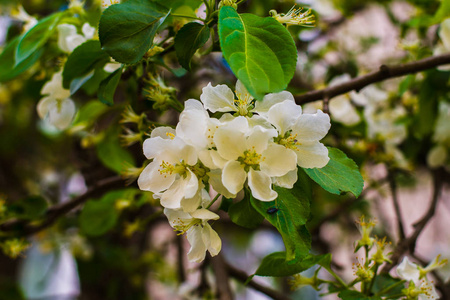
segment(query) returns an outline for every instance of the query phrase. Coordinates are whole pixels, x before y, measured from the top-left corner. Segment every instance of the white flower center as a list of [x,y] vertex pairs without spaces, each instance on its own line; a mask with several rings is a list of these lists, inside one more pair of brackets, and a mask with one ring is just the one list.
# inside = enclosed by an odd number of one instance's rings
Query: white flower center
[[243,155],[241,156],[237,159],[244,167],[245,171],[247,171],[248,172],[251,167],[255,170],[260,170],[260,162],[264,161],[265,159],[266,158],[262,156],[262,154],[257,153],[253,146],[252,149],[251,149],[244,151]]
[[248,116],[250,112],[250,111],[253,107],[252,103],[253,97],[249,94],[246,93],[244,94],[239,93],[235,92],[238,99],[234,99],[234,104],[238,110],[238,114],[242,116]]

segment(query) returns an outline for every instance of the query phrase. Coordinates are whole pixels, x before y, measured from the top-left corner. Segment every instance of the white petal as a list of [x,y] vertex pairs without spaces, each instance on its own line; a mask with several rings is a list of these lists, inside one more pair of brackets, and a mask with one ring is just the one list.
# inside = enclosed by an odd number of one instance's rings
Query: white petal
[[69,51],[69,52],[73,52],[73,50],[82,44],[86,41],[86,38],[83,36],[79,34],[75,34],[77,35],[74,35],[66,37],[66,46]]
[[277,192],[273,191],[271,187],[272,183],[270,177],[262,171],[256,171],[251,168],[248,174],[248,184],[252,192],[253,197],[259,200],[264,201],[273,201],[277,196]]
[[77,30],[75,26],[71,24],[60,24],[57,26],[58,34],[58,45],[61,50],[65,52],[70,53],[71,52],[67,45],[66,37],[77,34]]
[[[188,144],[200,149],[207,147],[207,136],[206,138],[208,116],[202,106],[201,106],[202,110],[196,109],[185,109],[180,115],[179,122],[176,128],[176,135],[182,139]],[[193,101],[197,102],[201,105],[198,101],[194,100],[188,100],[186,103]]]
[[281,135],[291,128],[291,127],[295,122],[301,115],[302,111],[301,107],[294,102],[287,100],[276,104],[271,107],[268,112],[268,118],[269,122],[275,126]]
[[219,216],[213,212],[207,209],[203,208],[202,208],[190,213],[193,218],[200,219],[204,221],[211,220],[215,220],[219,219]]
[[173,128],[166,126],[162,126],[164,127],[158,127],[152,130],[151,135],[150,137],[152,138],[156,137],[160,137],[163,139],[173,139],[174,136],[176,136],[176,130]]
[[231,199],[236,197],[236,193],[231,193],[227,190],[223,184],[222,179],[222,170],[218,169],[214,170],[211,170],[209,174],[209,182],[213,189],[220,194],[227,198]]
[[107,63],[103,68],[104,71],[110,73],[112,73],[118,69],[122,66],[122,64],[117,62],[109,62],[111,63]]
[[249,101],[253,100],[253,98],[248,91],[244,84],[239,80],[237,80],[236,85],[236,93],[241,95],[241,97],[246,98],[244,97],[248,97]]
[[164,139],[158,136],[157,137],[153,137],[145,140],[143,144],[143,151],[145,156],[149,159],[155,158],[157,156],[161,153],[163,153],[167,151],[170,147],[172,140],[168,139]]
[[191,246],[191,248],[188,253],[188,257],[189,261],[194,262],[198,262],[198,263],[204,260],[206,253],[207,248],[203,241],[202,233],[203,231],[201,226],[200,225],[196,225],[189,230],[188,230],[187,234],[187,238]]
[[53,98],[56,99],[65,99],[69,97],[70,95],[70,91],[66,89],[63,88],[62,83],[63,80],[62,75],[62,69],[61,71],[54,73],[50,81],[46,82],[47,83],[42,87],[41,92],[42,95],[48,95]]
[[46,117],[49,111],[49,107],[51,103],[56,101],[54,98],[50,97],[43,97],[39,102],[37,106],[37,111],[40,118],[43,119]]
[[175,225],[179,225],[180,222],[188,224],[192,219],[191,215],[188,213],[184,212],[180,210],[176,210],[172,209],[164,208],[164,213],[166,216],[168,220],[171,227],[174,227]]
[[169,175],[165,176],[160,174],[159,170],[161,162],[159,161],[154,161],[147,165],[141,173],[138,179],[138,185],[141,190],[151,191],[154,193],[158,193],[167,189],[172,185],[175,180],[176,175]]
[[164,192],[160,199],[161,205],[165,207],[174,209],[181,208],[181,202],[183,198],[190,198],[194,197],[197,193],[198,189],[198,180],[196,176],[190,171],[186,174],[186,178],[181,177],[175,180],[171,186]]
[[348,126],[354,125],[360,122],[360,117],[356,111],[356,110],[349,100],[346,95],[342,95],[335,98],[330,101],[329,108],[332,118],[336,121]]
[[297,155],[297,163],[300,167],[307,168],[320,168],[325,167],[329,160],[328,154],[328,150],[322,143],[316,142],[310,142],[308,143],[302,143],[302,145],[298,146],[296,151]]
[[215,144],[217,148],[218,153],[224,158],[228,160],[236,160],[240,156],[241,156],[246,149],[245,137],[244,133],[232,128],[227,126],[228,127],[222,127],[217,129],[214,135],[213,139]]
[[203,230],[202,235],[204,244],[207,245],[207,248],[211,255],[211,256],[215,256],[220,252],[222,244],[219,236],[216,231],[215,232],[209,224],[205,224],[203,228]]
[[266,115],[270,108],[277,103],[283,102],[283,101],[287,100],[295,102],[293,95],[289,92],[287,91],[283,91],[279,93],[274,93],[268,94],[260,101],[256,101],[254,111],[261,115]]
[[207,86],[202,89],[202,93],[200,98],[206,109],[212,112],[223,112],[236,111],[236,107],[234,105],[234,95],[232,91],[228,86],[224,85],[218,85],[213,87],[210,82]]
[[96,28],[93,27],[88,23],[87,22],[83,24],[82,29],[83,34],[86,39],[89,40],[93,38],[95,33],[96,33]]
[[243,189],[243,186],[247,177],[247,174],[244,169],[240,162],[236,161],[229,161],[224,167],[222,173],[222,182],[224,186],[229,192],[233,194],[237,194],[241,190]]
[[291,133],[297,135],[296,139],[301,142],[304,141],[318,141],[322,139],[328,132],[331,126],[329,116],[320,110],[319,110],[314,114],[304,114],[299,117],[297,121],[292,128],[293,132]]
[[276,137],[278,135],[275,129],[266,129],[260,126],[255,126],[250,132],[248,138],[247,136],[246,145],[246,150],[248,150],[252,149],[256,151],[256,153],[260,154],[265,150],[266,150],[268,145],[272,138]]
[[291,171],[284,175],[285,176],[277,177],[273,177],[272,180],[273,184],[274,184],[281,187],[291,189],[297,180],[298,179],[297,170],[298,169]]
[[262,171],[271,177],[274,176],[283,176],[289,172],[297,169],[297,157],[296,153],[292,150],[280,145],[272,143],[273,144],[269,144],[268,148],[262,153],[265,159],[260,165]]
[[420,272],[417,265],[409,261],[408,257],[406,256],[405,256],[400,264],[397,268],[396,271],[399,277],[405,280],[410,281],[416,282],[418,281],[420,276]]
[[186,212],[192,212],[198,209],[202,201],[201,197],[197,195],[191,198],[183,198],[181,201],[180,205],[183,211]]
[[56,127],[61,130],[67,128],[71,123],[75,114],[76,109],[74,102],[70,98],[66,98],[66,99],[58,101],[50,102],[49,106],[48,117],[49,122]]

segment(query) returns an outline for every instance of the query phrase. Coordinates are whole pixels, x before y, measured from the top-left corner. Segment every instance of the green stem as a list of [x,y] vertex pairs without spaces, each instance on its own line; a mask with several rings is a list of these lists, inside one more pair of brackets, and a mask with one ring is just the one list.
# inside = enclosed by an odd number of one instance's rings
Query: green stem
[[384,298],[385,300],[390,299],[397,299],[395,300],[402,298],[400,297],[404,297],[405,295],[401,293],[393,295],[392,295],[388,297]]
[[377,275],[377,270],[378,272],[379,265],[376,263],[374,267],[375,267],[374,270],[374,275],[372,279],[368,288],[367,295],[369,295],[372,289]]
[[209,209],[217,200],[221,194],[218,193],[206,208]]
[[348,287],[346,283],[330,268],[326,268],[327,271],[341,284],[341,286],[347,289],[348,289]]
[[200,20],[200,21],[204,22],[207,21],[201,18],[190,16],[184,15],[180,15],[171,13],[170,15],[174,17],[187,18],[191,19]]
[[248,0],[241,0],[235,3],[238,5]]

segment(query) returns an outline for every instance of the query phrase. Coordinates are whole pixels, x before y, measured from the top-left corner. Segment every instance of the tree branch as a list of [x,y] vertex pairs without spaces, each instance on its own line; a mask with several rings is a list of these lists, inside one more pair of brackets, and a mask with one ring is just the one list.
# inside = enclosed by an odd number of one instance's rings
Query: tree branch
[[405,237],[405,231],[404,229],[402,216],[397,192],[397,187],[396,183],[394,170],[388,170],[388,176],[391,193],[397,219],[397,225],[399,233],[399,237],[402,241]]
[[[265,286],[262,285],[252,280],[248,282],[248,286],[249,286],[258,291],[276,300],[290,300],[291,298],[286,295],[282,293]],[[244,283],[246,282],[249,276],[243,271],[238,269],[226,262],[225,261],[225,266],[228,271],[228,274],[232,277]]]
[[440,169],[432,171],[433,185],[433,193],[430,205],[427,211],[423,217],[419,221],[414,224],[415,229],[413,233],[408,237],[399,241],[393,252],[392,256],[390,258],[392,262],[391,264],[386,264],[382,270],[383,273],[387,273],[396,265],[397,265],[402,255],[408,251],[412,254],[414,254],[417,239],[425,227],[434,215],[436,208],[442,189],[443,185],[442,176],[443,171]]
[[353,90],[358,91],[371,84],[388,79],[415,73],[436,67],[441,65],[450,64],[450,54],[444,54],[442,55],[429,57],[421,60],[404,64],[391,66],[381,65],[378,71],[374,71],[362,76],[354,78],[350,81],[323,89],[311,91],[295,97],[296,103],[301,104],[312,102],[318,100],[327,99],[331,100],[334,97],[349,92]]
[[210,258],[210,262],[215,275],[216,280],[217,292],[217,299],[222,300],[231,300],[234,298],[231,290],[229,277],[228,270],[225,265],[225,261],[222,254],[220,252],[217,256]]
[[0,232],[16,232],[20,235],[27,236],[43,230],[51,225],[61,216],[66,214],[78,206],[82,204],[91,198],[101,195],[106,191],[116,187],[121,187],[125,185],[124,180],[117,176],[107,178],[99,181],[87,190],[87,192],[68,201],[50,207],[46,212],[44,218],[41,223],[37,224],[33,221],[32,225],[28,220],[16,219],[10,220],[0,224]]

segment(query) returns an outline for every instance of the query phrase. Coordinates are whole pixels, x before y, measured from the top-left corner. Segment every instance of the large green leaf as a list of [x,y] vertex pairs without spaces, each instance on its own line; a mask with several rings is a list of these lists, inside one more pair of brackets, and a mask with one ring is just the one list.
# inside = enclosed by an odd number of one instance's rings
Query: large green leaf
[[238,14],[235,9],[229,6],[223,6],[219,13],[219,34],[220,42],[223,54],[237,78],[246,86],[248,90],[256,99],[260,99],[267,93],[279,92],[285,89],[293,76],[295,71],[297,56],[297,51],[293,40],[286,28],[273,18],[269,17],[263,18],[250,14]]
[[19,36],[10,41],[6,46],[3,51],[0,55],[0,82],[8,81],[16,77],[25,71],[29,68],[39,59],[43,52],[43,47],[34,52],[28,57],[18,64],[15,64],[15,55],[17,47],[20,41],[21,37]]
[[101,82],[99,88],[98,93],[98,97],[101,102],[108,105],[113,105],[114,103],[114,95],[122,74],[123,67],[120,68],[116,70]]
[[178,32],[175,38],[175,48],[178,60],[181,66],[190,71],[190,66],[191,60],[197,49],[201,48],[208,40],[210,36],[210,30],[208,26],[204,25],[195,22],[191,22],[184,25]]
[[16,50],[15,57],[15,65],[18,65],[29,57],[43,46],[47,41],[53,33],[58,23],[64,14],[63,12],[59,12],[51,15],[45,18],[40,21],[24,35],[20,41]]
[[106,52],[101,49],[100,42],[95,40],[91,40],[86,42],[75,48],[68,58],[65,64],[63,72],[63,87],[67,89],[70,88],[71,82],[76,79],[83,80],[87,75],[92,74],[88,79],[92,77],[94,69],[99,66],[103,66],[105,64],[110,61],[110,57]]
[[151,47],[153,42],[154,37],[158,28],[169,14],[169,10],[163,6],[147,0],[130,0],[123,3],[111,6],[103,12],[99,25],[99,38],[103,49],[111,55],[116,61],[127,64],[137,63]]
[[231,205],[228,209],[228,212],[231,220],[236,224],[243,227],[251,229],[258,227],[265,218],[255,210],[250,201],[250,194],[246,193],[245,197],[240,201]]
[[292,190],[279,187],[274,188],[278,195],[276,200],[268,202],[264,202],[251,197],[251,202],[254,208],[270,222],[280,233],[286,248],[286,261],[293,263],[307,256],[311,247],[311,237],[305,225],[310,215],[310,202],[312,198],[309,179],[300,169],[298,181]]
[[364,185],[364,181],[355,162],[351,159],[347,157],[345,153],[336,148],[328,147],[330,161],[328,163],[325,167],[321,168],[304,169],[308,176],[316,182],[323,188],[329,192],[338,195],[344,192],[352,192],[357,198],[361,193]]
[[320,255],[316,255],[310,254],[305,258],[294,263],[290,263],[286,262],[286,252],[275,252],[265,257],[262,261],[255,274],[259,276],[268,276],[279,277],[290,276],[304,271],[318,264],[326,268],[330,267],[331,258],[331,254]]

